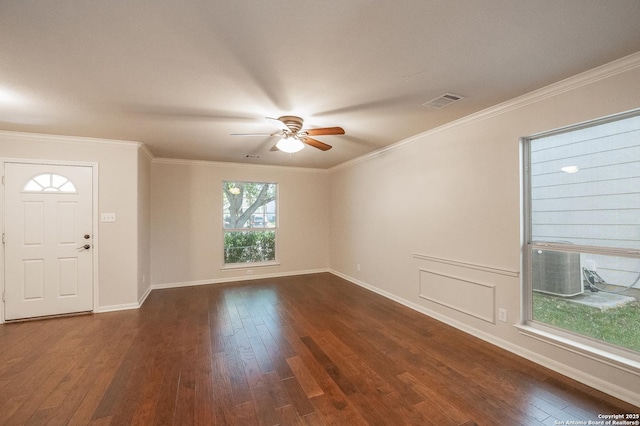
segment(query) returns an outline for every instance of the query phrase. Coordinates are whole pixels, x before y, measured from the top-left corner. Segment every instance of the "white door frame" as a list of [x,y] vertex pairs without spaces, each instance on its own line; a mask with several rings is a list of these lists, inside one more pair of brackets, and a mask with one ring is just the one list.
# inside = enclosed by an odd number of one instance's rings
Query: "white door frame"
[[[99,198],[98,193],[98,162],[86,162],[68,161],[36,159],[10,158],[0,157],[0,173],[2,176],[2,185],[0,185],[0,221],[2,234],[4,235],[6,226],[5,219],[5,210],[4,201],[5,197],[4,174],[5,163],[15,163],[62,166],[80,166],[91,167],[92,171],[92,224],[93,246],[91,251],[92,255],[93,269],[93,306],[92,311],[96,312],[99,300],[98,283],[99,238],[98,203]],[[3,242],[0,246],[0,291],[2,295],[5,291],[5,246]],[[5,322],[4,300],[0,304],[0,324]]]

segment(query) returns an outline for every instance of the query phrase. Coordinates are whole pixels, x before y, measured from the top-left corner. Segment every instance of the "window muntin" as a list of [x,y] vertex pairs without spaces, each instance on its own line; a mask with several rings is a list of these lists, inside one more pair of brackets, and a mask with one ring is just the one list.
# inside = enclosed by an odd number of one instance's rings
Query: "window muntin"
[[35,176],[26,183],[23,188],[23,192],[32,192],[39,193],[37,192],[60,193],[78,193],[72,182],[65,177],[57,174],[50,173],[46,173]]
[[276,258],[277,210],[277,183],[225,181],[223,185],[223,217],[224,251],[224,264],[234,264],[268,262],[273,262]]
[[[524,319],[527,324],[541,327],[563,337],[574,335],[585,336],[595,347],[618,351],[616,347],[640,353],[640,329],[636,326],[640,317],[640,170],[640,110],[630,113],[524,140],[526,164],[525,224],[527,247],[525,253]],[[580,299],[601,300],[593,305],[579,303]]]

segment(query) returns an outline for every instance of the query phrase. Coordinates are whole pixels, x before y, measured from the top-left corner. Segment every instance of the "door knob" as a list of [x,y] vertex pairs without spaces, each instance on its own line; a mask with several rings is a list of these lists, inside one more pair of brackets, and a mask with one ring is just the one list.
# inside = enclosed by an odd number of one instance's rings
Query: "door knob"
[[91,248],[92,247],[88,244],[85,245],[77,248],[79,249],[83,249],[87,250]]
[[89,234],[85,234],[84,237],[84,239],[89,239],[91,236]]

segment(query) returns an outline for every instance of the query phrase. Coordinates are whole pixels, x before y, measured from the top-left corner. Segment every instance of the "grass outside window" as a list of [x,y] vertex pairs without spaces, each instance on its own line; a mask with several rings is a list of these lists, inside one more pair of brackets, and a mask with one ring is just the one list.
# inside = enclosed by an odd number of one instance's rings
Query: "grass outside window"
[[605,310],[576,304],[558,297],[534,293],[533,298],[533,318],[537,321],[628,349],[640,351],[640,302],[636,301],[624,306]]

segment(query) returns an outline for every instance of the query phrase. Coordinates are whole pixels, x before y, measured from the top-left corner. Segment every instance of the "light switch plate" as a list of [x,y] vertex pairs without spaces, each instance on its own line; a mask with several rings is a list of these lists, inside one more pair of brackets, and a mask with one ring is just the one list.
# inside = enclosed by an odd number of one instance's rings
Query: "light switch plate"
[[102,213],[101,216],[101,222],[115,222],[116,220],[116,214],[114,213]]

